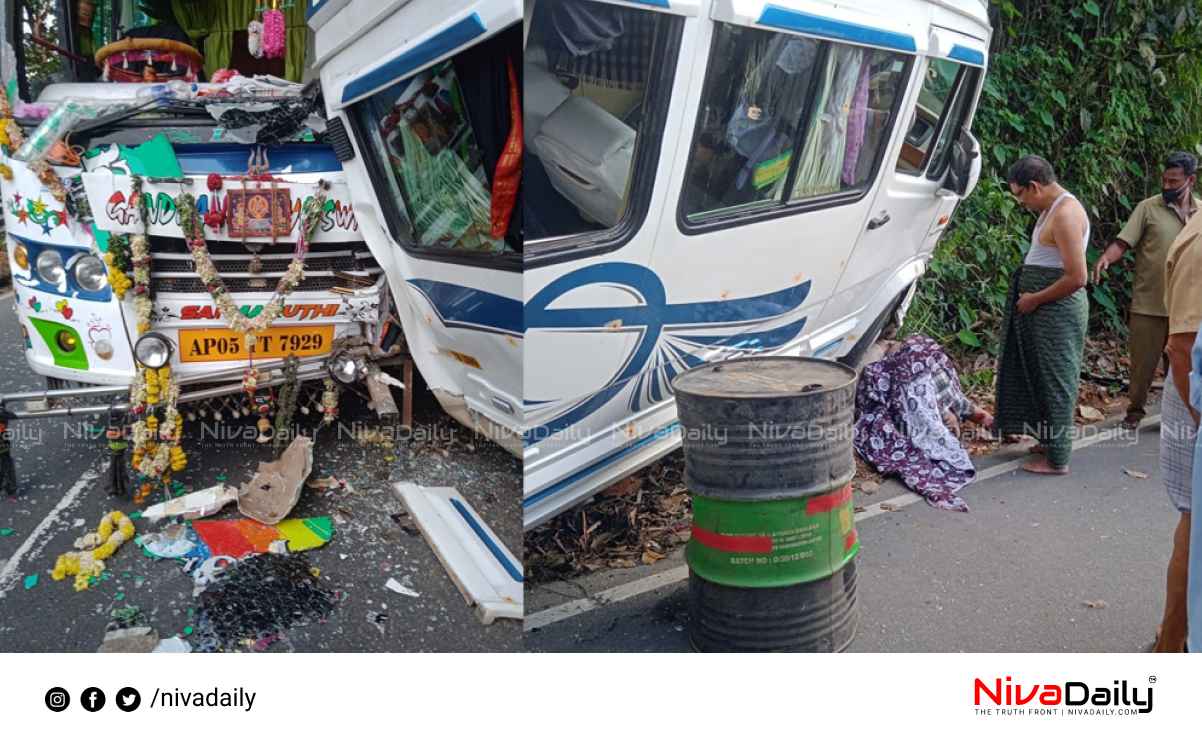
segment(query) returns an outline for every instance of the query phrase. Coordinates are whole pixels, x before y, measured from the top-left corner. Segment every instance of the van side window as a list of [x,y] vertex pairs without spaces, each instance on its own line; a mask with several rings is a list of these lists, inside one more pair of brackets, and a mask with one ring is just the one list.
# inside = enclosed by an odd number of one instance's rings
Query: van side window
[[710,220],[743,211],[785,205],[790,202],[863,189],[873,179],[883,145],[887,142],[895,105],[905,89],[909,68],[906,55],[728,24],[717,25],[682,198],[682,211],[689,219]]
[[811,117],[803,139],[804,143],[792,192],[793,200],[867,187],[875,175],[878,154],[889,138],[890,122],[896,101],[904,94],[908,73],[905,58],[900,54],[833,43],[819,78]]
[[[523,219],[526,242],[612,230],[621,226],[635,196],[632,192],[643,139],[660,136],[650,128],[659,117],[652,115],[668,102],[666,91],[653,99],[649,93],[663,63],[657,39],[668,19],[662,13],[586,0],[561,0],[534,4],[524,58],[524,114]],[[556,247],[532,245],[531,252]]]
[[818,64],[821,41],[721,23],[717,28],[710,64],[684,191],[685,213],[691,216],[715,216],[738,207],[779,201],[790,166],[799,124]]
[[897,164],[897,171],[917,176],[924,171],[948,109],[958,85],[961,68],[961,64],[945,59],[931,59],[929,63]]
[[926,177],[932,180],[942,179],[950,162],[951,144],[956,139],[967,124],[973,101],[977,93],[981,70],[973,67],[965,67],[958,86],[955,99],[947,116],[947,122],[940,133],[934,150],[931,155]]

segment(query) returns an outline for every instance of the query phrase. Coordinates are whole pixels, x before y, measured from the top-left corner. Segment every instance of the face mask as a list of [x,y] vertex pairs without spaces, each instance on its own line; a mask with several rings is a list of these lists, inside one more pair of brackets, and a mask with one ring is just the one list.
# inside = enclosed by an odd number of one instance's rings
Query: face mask
[[1171,205],[1177,203],[1184,190],[1184,186],[1177,189],[1169,190],[1162,190],[1162,197],[1167,205]]

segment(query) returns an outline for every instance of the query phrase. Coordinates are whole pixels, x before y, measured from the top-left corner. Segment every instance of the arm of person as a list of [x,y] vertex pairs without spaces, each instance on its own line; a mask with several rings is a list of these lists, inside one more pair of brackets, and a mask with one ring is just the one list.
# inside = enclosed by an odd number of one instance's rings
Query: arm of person
[[1170,364],[1170,369],[1172,376],[1171,383],[1174,384],[1182,400],[1186,402],[1194,421],[1195,425],[1199,424],[1200,414],[1190,403],[1190,375],[1192,367],[1192,351],[1197,335],[1194,331],[1185,333],[1173,333],[1168,338],[1166,349]]
[[1102,274],[1112,265],[1120,261],[1125,254],[1132,246],[1127,243],[1121,238],[1115,238],[1107,247],[1102,255],[1094,265],[1092,275],[1094,283],[1101,283],[1102,279]]
[[1058,280],[1046,288],[1032,295],[1032,301],[1038,306],[1069,296],[1086,285],[1087,279],[1084,239],[1086,217],[1082,208],[1071,210],[1064,210],[1054,218],[1051,227],[1053,236],[1064,266],[1064,273]]
[[1102,279],[1102,274],[1112,265],[1121,260],[1125,253],[1142,240],[1145,227],[1146,215],[1146,209],[1142,201],[1132,213],[1122,230],[1108,246],[1093,268],[1093,278],[1095,283],[1100,283]]

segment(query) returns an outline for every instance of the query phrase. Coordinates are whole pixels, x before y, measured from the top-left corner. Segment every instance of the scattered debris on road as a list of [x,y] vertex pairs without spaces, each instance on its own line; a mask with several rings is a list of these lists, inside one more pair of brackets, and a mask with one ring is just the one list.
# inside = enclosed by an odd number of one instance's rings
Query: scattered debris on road
[[519,563],[496,535],[454,487],[423,487],[411,482],[398,482],[393,485],[428,543],[468,603],[476,608],[477,616],[483,624],[490,624],[498,618],[522,620],[524,600],[523,577]]
[[286,555],[264,554],[238,563],[224,571],[199,596],[200,603],[191,640],[197,652],[242,650],[261,651],[278,641],[287,629],[327,620],[339,604],[335,591],[312,574],[310,564],[304,555]]
[[113,630],[107,632],[97,652],[102,653],[139,653],[152,652],[161,643],[156,631],[151,627],[142,626]]
[[415,598],[420,597],[420,593],[417,592],[401,583],[394,578],[389,578],[385,585],[385,588],[399,594]]
[[148,507],[141,512],[141,518],[151,521],[169,517],[177,517],[192,520],[217,514],[227,505],[237,499],[238,493],[235,489],[220,484],[201,490]]
[[255,476],[240,488],[237,501],[239,510],[243,515],[265,524],[277,524],[285,518],[298,502],[304,485],[312,470],[313,462],[313,440],[304,436],[297,436],[278,460],[271,462],[260,462]]

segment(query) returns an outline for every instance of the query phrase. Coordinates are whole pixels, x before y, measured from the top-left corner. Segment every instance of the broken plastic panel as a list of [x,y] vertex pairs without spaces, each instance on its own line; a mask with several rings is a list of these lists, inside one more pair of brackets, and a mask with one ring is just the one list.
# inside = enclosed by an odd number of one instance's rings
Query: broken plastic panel
[[427,541],[469,605],[475,606],[480,622],[490,624],[497,618],[521,620],[523,616],[523,577],[520,563],[454,487],[423,487],[411,482],[400,482],[392,484]]

